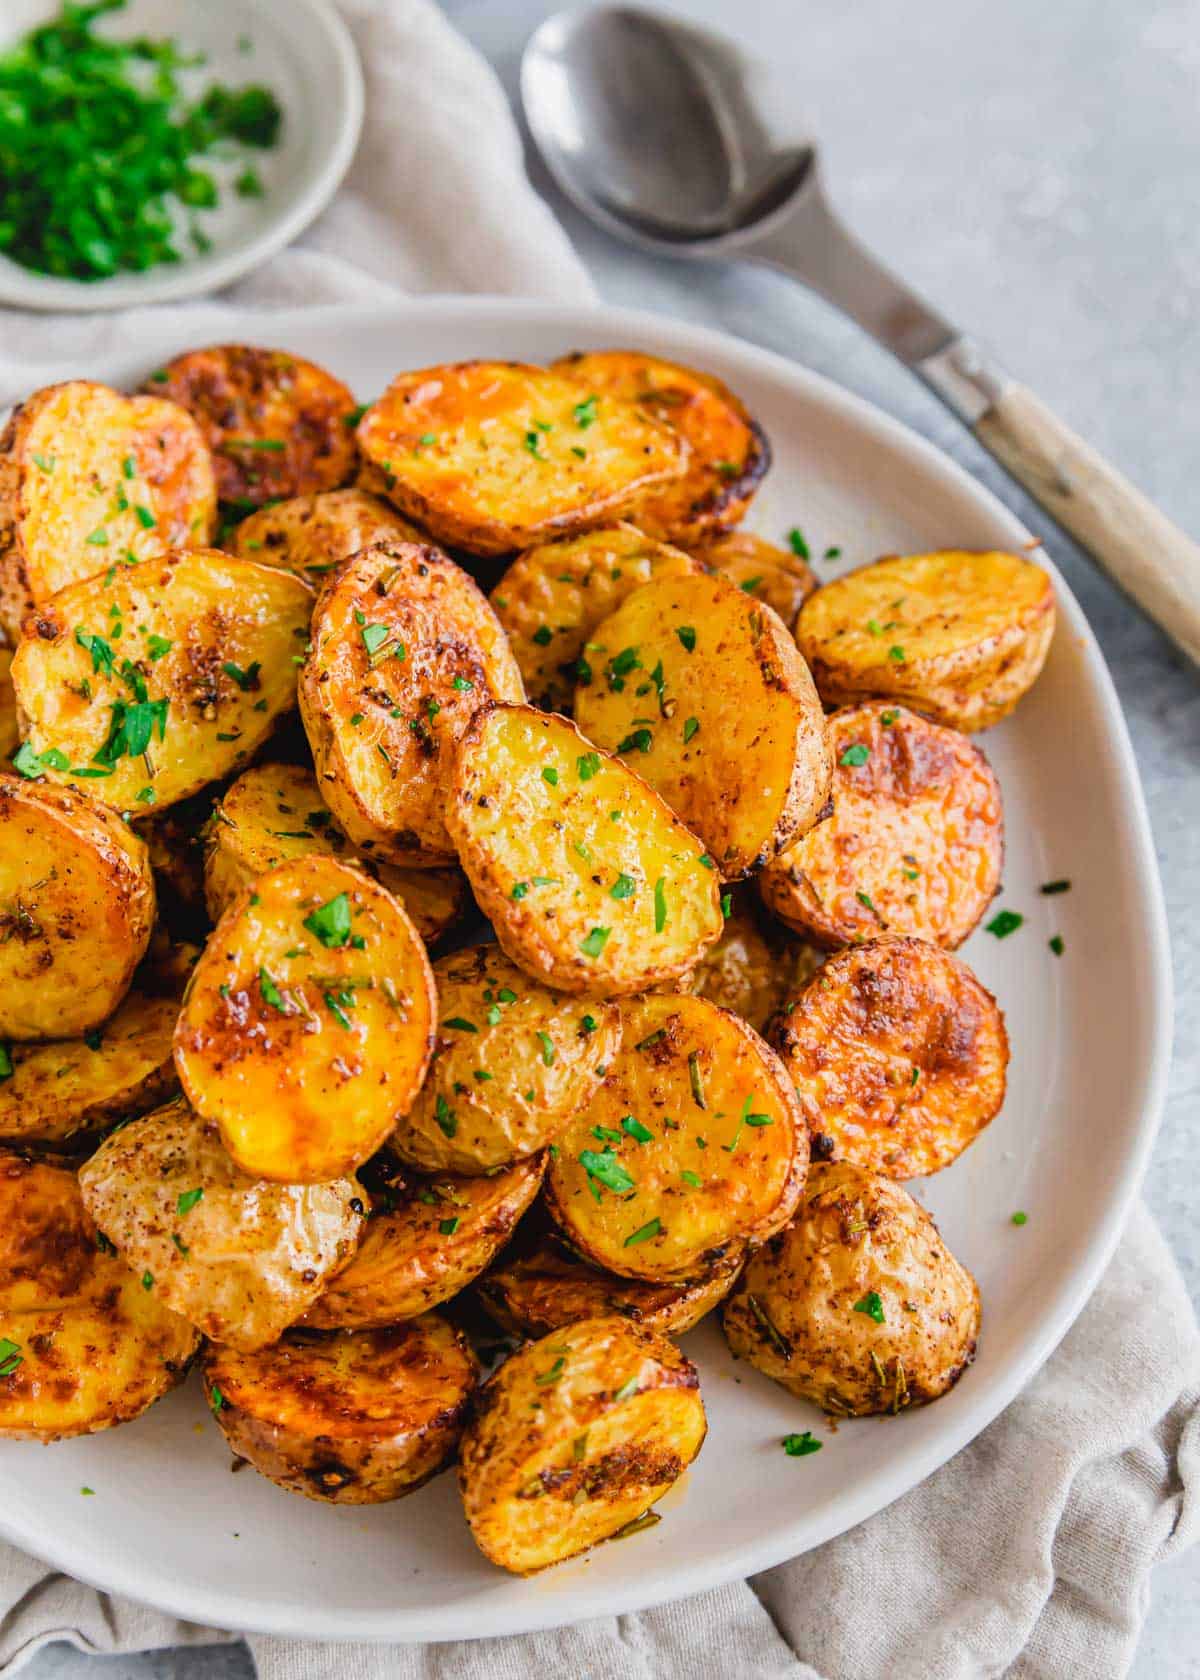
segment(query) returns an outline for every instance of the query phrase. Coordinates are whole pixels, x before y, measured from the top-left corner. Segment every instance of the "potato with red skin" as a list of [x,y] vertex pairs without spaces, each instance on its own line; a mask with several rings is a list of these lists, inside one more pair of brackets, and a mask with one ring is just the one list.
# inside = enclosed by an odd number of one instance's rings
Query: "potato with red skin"
[[233,551],[239,556],[288,570],[320,590],[328,574],[336,570],[342,562],[377,541],[391,539],[425,541],[424,535],[385,501],[360,488],[352,487],[292,498],[254,513],[239,523],[233,538]]
[[809,566],[795,553],[784,549],[749,531],[734,530],[698,550],[698,556],[704,564],[738,586],[742,591],[771,606],[790,631],[794,633],[802,604],[817,587],[817,579]]
[[768,1020],[817,969],[823,955],[813,947],[794,938],[764,913],[751,886],[741,885],[730,894],[729,910],[720,939],[705,952],[683,988],[739,1015],[758,1031],[764,1033]]

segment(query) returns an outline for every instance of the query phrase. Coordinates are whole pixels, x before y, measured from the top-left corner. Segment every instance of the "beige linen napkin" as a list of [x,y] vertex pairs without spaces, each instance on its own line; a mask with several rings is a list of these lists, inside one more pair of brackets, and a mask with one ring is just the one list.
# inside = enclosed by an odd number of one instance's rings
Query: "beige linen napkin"
[[[1200,1524],[1200,1335],[1179,1275],[1149,1215],[1139,1207],[1088,1309],[1039,1376],[987,1431],[925,1483],[849,1534],[762,1576],[655,1610],[522,1637],[421,1647],[337,1646],[250,1637],[259,1680],[522,1680],[539,1673],[578,1680],[965,1680],[1013,1674],[1023,1680],[1109,1680],[1127,1669],[1146,1609],[1152,1565],[1187,1544]],[[199,342],[223,336],[230,302],[264,308],[379,300],[382,286],[408,291],[483,291],[570,299],[590,296],[591,284],[558,225],[524,178],[519,139],[502,91],[488,68],[426,0],[343,0],[368,75],[367,125],[359,155],[338,199],[308,236],[216,302],[152,313],[156,324],[174,320]],[[57,1639],[100,1654],[223,1641],[232,1636],[97,1593],[0,1544],[0,1675],[14,1675],[39,1648]],[[137,341],[139,317],[49,318],[0,314],[0,403]],[[270,312],[259,336],[270,343]]]

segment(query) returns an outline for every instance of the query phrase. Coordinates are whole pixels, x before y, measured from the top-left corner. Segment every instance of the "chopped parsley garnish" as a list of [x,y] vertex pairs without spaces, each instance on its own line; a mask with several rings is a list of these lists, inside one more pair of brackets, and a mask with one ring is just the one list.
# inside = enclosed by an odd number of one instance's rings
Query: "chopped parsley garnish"
[[691,1091],[695,1105],[704,1111],[707,1107],[698,1052],[694,1051],[689,1054],[687,1059]]
[[581,1028],[585,1035],[592,1035],[597,1029],[597,1023],[594,1017],[589,1014],[585,1014],[581,1020]]
[[731,893],[727,892],[721,895],[720,904],[722,915],[725,920],[731,919],[732,911],[732,897]]
[[460,692],[472,691],[474,687],[473,682],[469,679],[465,678],[460,675],[456,675],[453,679],[452,685],[454,689]]
[[361,628],[360,634],[363,645],[369,655],[374,654],[387,641],[389,634],[388,627],[381,623],[371,623]]
[[618,901],[630,898],[636,893],[637,884],[635,878],[621,871],[618,876],[616,881],[610,889],[609,896],[613,899]]
[[558,772],[556,768],[552,767],[544,767],[541,772],[542,779],[550,786],[555,787],[558,785]]
[[1048,945],[1051,951],[1057,956],[1061,956],[1065,949],[1065,944],[1062,936],[1056,934],[1049,939]]
[[157,524],[157,520],[153,512],[143,504],[135,504],[134,511],[142,528],[147,530],[155,528]]
[[587,429],[597,420],[598,395],[592,394],[575,406],[572,415],[575,424],[582,429]]
[[615,1194],[627,1194],[637,1187],[621,1163],[610,1145],[606,1143],[602,1151],[582,1150],[578,1158],[590,1180],[602,1186]]
[[91,532],[85,539],[86,544],[93,546],[107,546],[108,542],[108,535],[105,527],[98,527]]
[[881,1296],[875,1291],[870,1291],[854,1304],[853,1310],[871,1318],[875,1323],[880,1324],[885,1323],[885,1315]]
[[93,758],[93,763],[110,768],[123,756],[138,757],[150,746],[156,724],[160,741],[164,740],[169,701],[164,697],[153,701],[147,700],[131,703],[120,700],[113,702],[108,736]]
[[822,1449],[823,1443],[813,1435],[811,1431],[805,1431],[801,1433],[791,1433],[782,1438],[782,1445],[786,1455],[798,1457],[807,1456]]
[[1026,1224],[1028,1220],[1028,1216],[1026,1212],[1022,1211],[1012,1213],[1011,1222],[1014,1226],[1022,1226]]
[[223,664],[222,669],[243,693],[255,690],[259,687],[259,675],[261,668],[261,662],[255,661],[248,667],[244,669],[234,662],[228,661]]
[[623,1247],[635,1246],[641,1243],[652,1239],[660,1234],[662,1230],[661,1219],[654,1217],[627,1237],[623,1243]]
[[343,891],[304,918],[301,925],[327,949],[337,949],[347,946],[351,936],[351,909],[348,894]]
[[186,1215],[204,1196],[204,1191],[202,1187],[198,1187],[179,1194],[177,1201],[177,1214]]
[[352,1030],[352,1022],[344,1010],[355,1007],[355,1000],[352,988],[342,988],[336,993],[329,991],[324,992],[323,999],[333,1016],[345,1030]]
[[105,638],[77,627],[74,634],[76,643],[90,654],[92,662],[92,673],[97,674],[102,671],[111,676],[114,666],[114,655],[112,647]]
[[593,927],[580,946],[581,951],[588,957],[595,958],[600,956],[610,936],[611,929],[604,927]]
[[687,1169],[683,1169],[680,1175],[683,1181],[691,1187],[696,1188],[701,1187],[703,1182],[700,1176],[693,1171]]
[[12,1077],[14,1073],[14,1067],[10,1046],[0,1043],[0,1081],[6,1080]]
[[154,1282],[153,1274],[147,1270],[143,1274],[141,1278],[141,1285],[143,1289],[148,1292],[152,1289]]
[[435,1105],[435,1117],[438,1127],[449,1140],[455,1137],[457,1129],[457,1117],[446,1101],[445,1097],[439,1093],[436,1098]]
[[540,448],[541,442],[541,436],[538,430],[529,430],[524,435],[524,448],[537,459],[543,461],[547,459],[541,452]]
[[260,967],[258,976],[261,996],[266,1004],[282,1013],[287,1013],[287,1009],[280,991],[276,983],[265,967]]
[[553,632],[549,626],[542,624],[532,633],[532,640],[537,644],[541,646],[547,646],[552,638]]
[[1042,895],[1055,895],[1070,891],[1071,883],[1068,878],[1047,882],[1041,885],[1039,890]]
[[648,728],[642,727],[636,729],[622,739],[617,748],[618,753],[622,754],[636,750],[644,754],[650,752],[653,742],[652,731]]
[[535,1373],[535,1383],[539,1386],[549,1386],[558,1381],[561,1376],[566,1364],[565,1356],[559,1355],[554,1362],[545,1372]]
[[152,662],[156,662],[170,652],[173,645],[171,640],[156,633],[150,633],[147,638],[147,653]]
[[441,1220],[438,1227],[439,1233],[445,1236],[452,1236],[457,1230],[460,1223],[460,1218],[456,1216]]
[[442,1024],[444,1028],[476,1034],[478,1029],[475,1023],[463,1017],[455,1016],[443,1020]]
[[543,1064],[548,1067],[554,1064],[556,1055],[553,1041],[545,1031],[538,1030],[537,1035],[540,1044]]
[[227,1403],[223,1394],[218,1386],[214,1385],[211,1389],[209,1402],[210,1408],[214,1415],[218,1414]]
[[700,726],[699,720],[693,716],[685,720],[683,728],[683,738],[684,744],[688,744],[699,730]]
[[634,1116],[630,1114],[623,1117],[620,1124],[622,1131],[640,1143],[646,1143],[652,1140],[653,1134],[647,1127]]
[[801,530],[794,526],[788,533],[788,541],[792,552],[798,557],[805,560],[810,559],[810,550],[807,542]]
[[678,626],[675,631],[680,642],[686,651],[690,652],[694,651],[696,644],[696,629],[691,626]]
[[661,933],[666,926],[668,914],[664,877],[660,877],[655,881],[654,892],[654,907],[655,931]]
[[891,645],[888,650],[888,659],[897,663],[901,663],[905,662],[905,653],[903,648],[897,645]]
[[861,766],[867,762],[870,756],[870,748],[863,743],[855,743],[845,749],[839,759],[839,764],[846,767],[856,767]]
[[[637,1377],[631,1378],[613,1393],[612,1399],[618,1402],[630,1397],[639,1392],[639,1385]],[[633,1531],[634,1524],[630,1524],[618,1532],[622,1534]]]
[[7,1376],[13,1374],[23,1362],[23,1355],[19,1344],[9,1338],[0,1338],[0,1376]]
[[1001,911],[990,921],[985,925],[987,931],[1000,939],[1006,938],[1023,925],[1024,918],[1022,914],[1008,909]]

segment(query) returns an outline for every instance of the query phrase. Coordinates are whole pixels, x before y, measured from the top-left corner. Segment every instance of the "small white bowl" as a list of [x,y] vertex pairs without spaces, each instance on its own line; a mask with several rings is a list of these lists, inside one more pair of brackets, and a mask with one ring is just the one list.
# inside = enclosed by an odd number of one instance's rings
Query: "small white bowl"
[[[181,261],[91,282],[45,276],[0,256],[0,302],[45,311],[90,311],[177,300],[227,285],[297,237],[329,202],[349,166],[361,131],[364,98],[361,68],[350,34],[327,0],[130,0],[125,9],[99,20],[96,33],[122,38],[137,35],[177,38],[183,46],[205,52],[207,61],[187,85],[201,92],[213,80],[231,86],[260,82],[274,92],[285,112],[278,145],[270,149],[245,148],[266,190],[262,198],[244,198],[224,187],[217,208],[199,213],[196,221],[212,244],[206,252],[192,254],[186,234],[178,242]],[[5,0],[0,19],[0,49],[57,14],[57,0]],[[230,170],[215,170],[223,182]]]

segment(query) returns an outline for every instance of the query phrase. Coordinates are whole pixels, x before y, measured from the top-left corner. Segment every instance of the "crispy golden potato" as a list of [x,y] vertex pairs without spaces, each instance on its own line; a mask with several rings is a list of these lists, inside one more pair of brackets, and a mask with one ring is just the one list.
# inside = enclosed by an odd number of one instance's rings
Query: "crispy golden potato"
[[1003,812],[999,785],[983,754],[960,733],[935,724],[903,708],[874,702],[842,709],[828,718],[828,738],[834,762],[834,813],[785,850],[760,876],[760,890],[767,907],[792,929],[828,950],[885,932],[917,935],[951,950],[968,938],[998,888],[1003,855]]
[[738,530],[729,533],[699,550],[699,557],[705,564],[746,593],[772,607],[790,631],[794,632],[801,606],[817,586],[817,579],[809,566],[798,556],[751,532]]
[[806,943],[793,939],[756,908],[744,886],[731,895],[732,903],[720,939],[704,953],[685,988],[742,1017],[759,1032],[763,1032],[769,1019],[820,965],[822,954]]
[[605,1065],[613,1060],[621,1043],[620,1015],[615,1003],[557,993],[528,976],[495,945],[478,945],[447,954],[433,965],[440,1021],[430,1073],[412,1106],[392,1135],[392,1145],[404,1160],[427,1172],[485,1173],[547,1148],[599,1087]]
[[606,524],[624,516],[641,491],[680,476],[687,451],[674,434],[633,404],[611,400],[596,405],[577,381],[529,364],[471,361],[400,373],[358,425],[357,442],[369,469],[363,481],[424,527],[438,540],[480,555],[503,553]]
[[181,1380],[199,1343],[195,1330],[144,1289],[134,1274],[102,1244],[84,1206],[73,1170],[4,1153],[0,1155],[0,1438],[51,1441],[105,1429],[135,1418]]
[[836,707],[873,696],[896,698],[946,725],[966,731],[988,728],[1010,713],[1041,672],[1055,629],[1055,599],[1050,577],[1028,558],[999,552],[946,551],[925,555],[885,558],[828,583],[804,603],[796,635],[825,704]]
[[771,462],[770,450],[763,429],[752,419],[739,399],[715,377],[632,350],[576,352],[555,363],[554,368],[580,381],[593,397],[593,410],[599,419],[613,400],[631,402],[684,439],[689,447],[685,475],[638,498],[630,516],[649,534],[685,545],[694,545],[739,524]]
[[569,714],[573,703],[575,683],[589,668],[587,644],[596,628],[636,589],[653,578],[702,572],[699,559],[646,536],[630,524],[619,524],[576,537],[538,545],[515,558],[489,597],[508,636],[531,700],[545,709]]
[[175,1059],[183,1090],[198,1113],[215,1122],[234,1162],[249,1174],[283,1183],[316,1183],[349,1172],[375,1152],[409,1108],[424,1077],[432,1048],[436,1000],[425,948],[400,903],[361,871],[330,857],[312,856],[286,862],[261,877],[229,905],[191,977],[176,1032]]
[[974,1279],[946,1248],[930,1215],[898,1185],[847,1162],[813,1164],[800,1211],[791,1225],[751,1258],[723,1309],[724,1329],[732,1351],[800,1397],[836,1416],[893,1412],[936,1399],[951,1387],[973,1359],[980,1325],[979,1293]]
[[501,946],[522,969],[558,990],[602,996],[641,991],[685,975],[721,931],[718,879],[700,844],[642,779],[619,760],[597,750],[565,719],[527,707],[497,706],[476,714],[459,745],[446,821],[480,908],[493,924]]
[[150,1296],[181,1315],[210,1338],[248,1351],[271,1343],[312,1305],[330,1278],[351,1256],[366,1218],[363,1193],[355,1178],[345,1177],[318,1184],[275,1184],[244,1175],[224,1150],[217,1131],[180,1100],[115,1130],[79,1171],[86,1209]]
[[238,525],[234,539],[234,552],[243,557],[289,570],[319,590],[329,572],[335,571],[342,562],[377,541],[392,539],[423,542],[425,536],[380,498],[358,488],[349,488],[293,498],[253,514]]
[[372,1193],[372,1214],[357,1252],[304,1317],[303,1325],[316,1329],[370,1329],[412,1319],[458,1294],[493,1261],[538,1193],[547,1161],[544,1154],[526,1158],[485,1177],[445,1174],[390,1183],[383,1197]]
[[217,512],[212,461],[198,427],[189,415],[159,394],[129,398],[95,381],[75,380],[41,389],[14,411],[0,439],[0,622],[14,642],[28,613],[62,589],[111,567],[158,555],[170,548],[204,546],[212,538]]
[[17,717],[16,698],[11,676],[13,650],[6,646],[0,646],[0,762],[7,763],[18,746],[20,736]]
[[183,353],[150,375],[146,389],[171,399],[194,416],[212,454],[220,500],[245,505],[333,490],[351,480],[356,463],[353,427],[358,409],[349,388],[324,369],[288,352],[241,345],[219,345]]
[[270,734],[278,717],[295,704],[296,657],[306,643],[311,598],[303,583],[283,572],[207,549],[171,553],[136,567],[122,567],[65,589],[27,621],[11,670],[29,749],[47,775],[70,784],[81,780],[109,805],[141,815],[172,805],[240,767]]
[[312,651],[300,677],[300,708],[315,760],[322,795],[342,829],[364,855],[403,865],[444,867],[455,859],[445,822],[453,748],[476,709],[491,698],[520,701],[524,695],[520,672],[495,614],[471,578],[436,548],[416,543],[379,543],[355,557],[331,578],[319,596],[312,617]]
[[524,1337],[542,1337],[564,1325],[599,1316],[616,1315],[667,1336],[678,1337],[691,1329],[725,1297],[736,1279],[744,1259],[744,1250],[736,1247],[715,1263],[710,1272],[695,1282],[667,1284],[615,1277],[568,1255],[552,1241],[543,1239],[528,1252],[506,1256],[476,1282],[475,1293],[489,1314],[506,1331]]
[[596,1097],[580,1110],[561,1137],[546,1178],[546,1207],[572,1248],[593,1264],[618,1275],[672,1283],[704,1277],[722,1257],[747,1242],[759,1244],[789,1220],[803,1190],[809,1147],[802,1113],[779,1058],[745,1022],[701,998],[682,994],[654,994],[622,1001],[624,1043]]
[[145,846],[116,813],[81,791],[0,774],[0,1040],[31,1041],[82,1034],[100,1025],[119,1005],[148,944],[155,913],[154,882]]
[[494,1563],[522,1576],[575,1556],[601,1541],[615,1537],[659,1499],[697,1455],[705,1437],[706,1421],[695,1367],[671,1342],[648,1328],[611,1316],[586,1319],[562,1328],[511,1356],[480,1391],[475,1412],[460,1445],[459,1481],[466,1517],[478,1547]]
[[625,756],[706,845],[723,877],[738,878],[760,867],[816,821],[828,798],[831,771],[820,703],[806,667],[778,616],[723,579],[704,575],[655,579],[637,591],[593,633],[590,678],[576,688],[575,716],[581,730],[600,745]]
[[414,1491],[452,1461],[478,1376],[478,1364],[463,1335],[437,1314],[432,1313],[391,1328],[329,1334],[293,1330],[272,1347],[250,1352],[209,1345],[201,1365],[210,1408],[234,1453],[282,1488],[330,1503],[359,1505],[394,1500]]
[[857,1166],[899,1180],[931,1174],[950,1164],[998,1113],[1004,1101],[1009,1050],[1003,1016],[995,1000],[964,964],[925,940],[906,937],[884,937],[840,951],[775,1016],[768,1037],[783,1059],[808,1122],[814,1159],[847,1159]]
[[178,998],[153,997],[131,990],[113,1017],[84,1037],[10,1047],[7,1054],[8,1071],[0,1075],[0,1139],[54,1142],[96,1129],[118,1118],[138,1115],[164,1102],[177,1087],[171,1047],[179,1006]]

